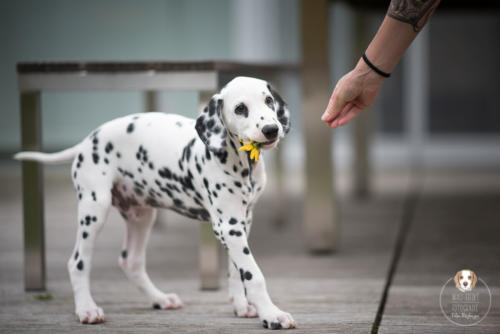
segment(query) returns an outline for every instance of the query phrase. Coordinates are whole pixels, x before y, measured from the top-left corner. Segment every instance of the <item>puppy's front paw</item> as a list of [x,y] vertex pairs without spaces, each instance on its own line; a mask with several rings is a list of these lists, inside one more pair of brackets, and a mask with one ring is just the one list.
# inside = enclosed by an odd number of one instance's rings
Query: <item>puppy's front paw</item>
[[238,317],[247,318],[251,318],[258,317],[258,314],[256,308],[252,305],[246,302],[245,303],[241,305],[237,305],[233,303],[234,311],[235,315]]
[[84,324],[94,324],[103,323],[105,320],[104,312],[103,312],[102,308],[101,308],[94,304],[95,305],[90,305],[78,308],[76,311],[77,316],[78,316],[81,323]]
[[161,309],[165,310],[170,309],[178,309],[184,306],[184,305],[178,295],[174,293],[169,293],[171,294],[164,294],[154,299],[153,304],[153,308],[157,309]]
[[290,313],[281,311],[278,307],[273,307],[273,309],[268,311],[263,312],[260,316],[262,323],[264,328],[273,329],[288,329],[296,327],[296,323]]

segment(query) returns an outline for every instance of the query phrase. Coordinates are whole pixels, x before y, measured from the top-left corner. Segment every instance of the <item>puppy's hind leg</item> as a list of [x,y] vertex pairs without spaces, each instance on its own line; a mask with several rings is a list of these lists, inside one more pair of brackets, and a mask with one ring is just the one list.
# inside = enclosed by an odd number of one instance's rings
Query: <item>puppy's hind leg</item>
[[78,210],[78,229],[74,251],[68,262],[68,269],[71,282],[73,289],[75,301],[75,311],[81,323],[88,323],[92,324],[105,322],[104,314],[101,308],[96,305],[91,295],[89,279],[93,249],[96,238],[106,219],[111,201],[111,197],[108,191],[93,191],[92,193],[82,197],[79,203]]
[[183,303],[175,293],[165,294],[155,286],[150,279],[146,271],[146,248],[152,226],[155,220],[157,210],[152,208],[138,208],[134,209],[134,214],[129,214],[127,221],[127,230],[122,251],[119,260],[119,264],[130,281],[142,292],[148,297],[154,308],[161,309],[176,309],[182,307]]

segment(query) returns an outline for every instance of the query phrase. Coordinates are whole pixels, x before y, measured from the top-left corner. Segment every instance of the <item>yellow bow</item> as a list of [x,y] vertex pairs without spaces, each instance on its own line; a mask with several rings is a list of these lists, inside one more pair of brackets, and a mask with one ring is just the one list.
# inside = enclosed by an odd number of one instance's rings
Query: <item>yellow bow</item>
[[254,162],[259,162],[260,152],[260,148],[261,144],[252,140],[248,141],[250,142],[245,142],[241,139],[239,139],[241,143],[245,144],[245,145],[239,148],[238,151],[250,151],[250,159],[256,161]]

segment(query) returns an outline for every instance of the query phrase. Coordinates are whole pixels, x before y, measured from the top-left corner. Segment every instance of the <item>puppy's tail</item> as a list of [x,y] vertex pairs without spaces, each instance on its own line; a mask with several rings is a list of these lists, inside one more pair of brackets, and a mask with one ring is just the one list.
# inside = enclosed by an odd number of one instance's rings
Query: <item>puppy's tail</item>
[[53,153],[45,153],[41,152],[31,151],[20,152],[14,155],[14,159],[19,160],[37,161],[48,164],[58,164],[71,162],[76,156],[80,145],[78,144],[74,146],[65,150]]

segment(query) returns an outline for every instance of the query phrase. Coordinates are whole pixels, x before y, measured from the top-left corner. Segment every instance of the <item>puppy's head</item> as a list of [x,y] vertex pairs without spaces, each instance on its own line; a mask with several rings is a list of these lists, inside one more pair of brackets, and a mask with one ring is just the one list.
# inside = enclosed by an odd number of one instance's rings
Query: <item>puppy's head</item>
[[477,277],[475,273],[473,271],[469,270],[462,270],[458,271],[454,278],[454,281],[456,286],[459,290],[463,292],[470,291],[474,288],[477,282]]
[[290,130],[290,115],[286,104],[278,93],[266,81],[248,77],[236,77],[223,88],[220,93],[215,94],[196,121],[196,129],[201,139],[211,151],[220,152],[226,148],[226,138],[228,133],[245,141],[252,140],[262,144],[262,149],[274,148],[277,144]]

